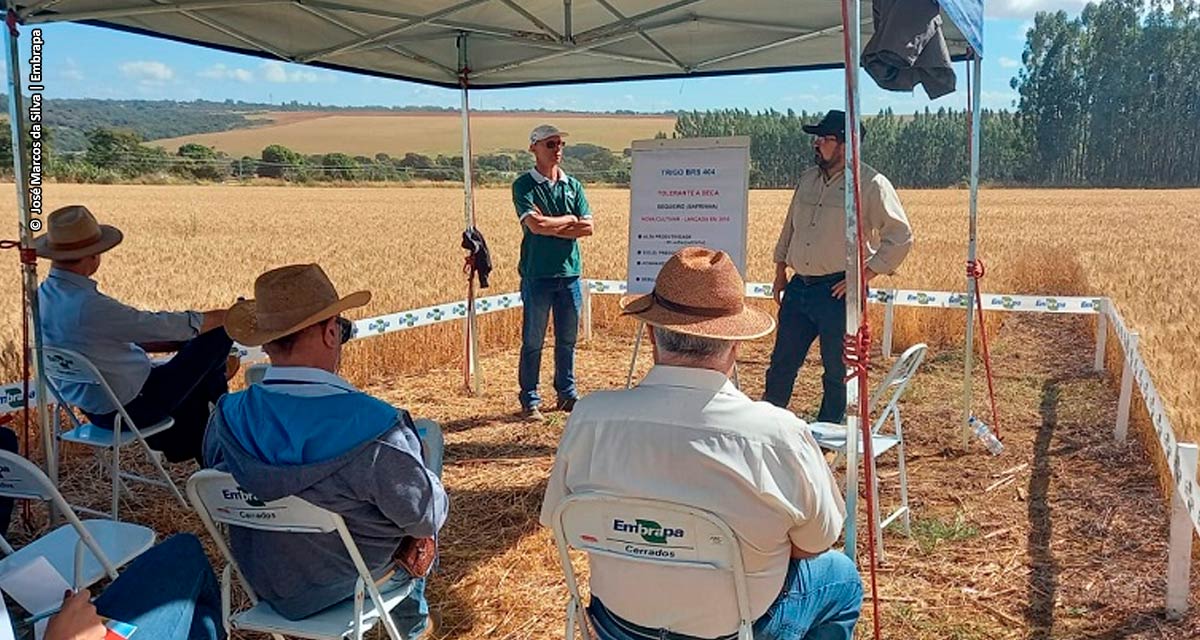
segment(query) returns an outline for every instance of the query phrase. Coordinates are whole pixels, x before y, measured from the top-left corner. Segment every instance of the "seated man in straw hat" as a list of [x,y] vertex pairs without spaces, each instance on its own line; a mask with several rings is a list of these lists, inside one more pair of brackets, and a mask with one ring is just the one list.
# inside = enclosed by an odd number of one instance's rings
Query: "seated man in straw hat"
[[[411,595],[391,612],[399,630],[411,639],[426,631],[428,624],[423,575],[410,575],[402,552],[418,538],[430,545],[447,516],[448,500],[440,480],[441,429],[429,420],[413,421],[407,412],[365,394],[337,375],[344,345],[353,335],[353,324],[340,313],[367,304],[371,296],[366,290],[340,297],[319,265],[289,265],[263,273],[255,282],[255,300],[240,301],[228,312],[227,329],[241,344],[263,347],[272,362],[261,382],[223,398],[214,410],[205,443],[205,462],[230,472],[240,485],[260,499],[269,501],[293,495],[341,515],[383,592],[412,587]],[[235,528],[230,531],[232,551],[254,590],[282,615],[292,619],[305,618],[353,596],[358,575],[337,534],[299,536]]]
[[[210,404],[227,391],[228,366],[236,370],[236,358],[229,362],[232,342],[222,327],[226,311],[148,312],[129,306],[100,292],[93,278],[101,266],[101,255],[120,243],[124,236],[115,226],[101,225],[85,206],[73,205],[54,210],[47,218],[47,232],[35,240],[37,256],[53,261],[48,276],[38,289],[44,345],[78,351],[97,367],[137,427],[146,428],[169,416],[175,419],[174,427],[146,439],[152,448],[163,452],[168,461],[198,460]],[[95,385],[58,381],[64,400],[82,410],[93,424],[111,430],[118,412],[102,389]],[[179,351],[170,361],[153,367],[146,351],[175,350]]]
[[[828,550],[840,534],[845,506],[827,465],[806,424],[788,411],[748,398],[730,382],[740,342],[768,335],[775,324],[770,316],[744,303],[744,282],[726,253],[692,246],[679,251],[660,270],[653,293],[626,301],[623,312],[648,324],[655,365],[636,388],[595,393],[579,400],[561,439],[543,503],[540,522],[549,527],[556,507],[570,493],[583,490],[676,502],[713,512],[732,528],[739,539],[748,580],[749,606],[755,618],[754,637],[759,640],[852,638],[861,605],[862,586],[854,564],[843,554]],[[660,567],[592,554],[589,613],[602,640],[727,638],[739,627],[736,602],[711,596],[728,590],[728,576],[712,571]]]

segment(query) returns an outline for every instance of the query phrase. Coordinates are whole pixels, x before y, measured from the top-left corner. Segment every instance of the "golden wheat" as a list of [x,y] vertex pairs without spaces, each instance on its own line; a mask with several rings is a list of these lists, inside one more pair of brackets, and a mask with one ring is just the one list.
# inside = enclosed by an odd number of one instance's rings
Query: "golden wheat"
[[[102,219],[126,230],[126,242],[106,256],[98,278],[103,291],[141,307],[174,309],[225,307],[240,295],[252,295],[254,276],[271,267],[305,260],[322,264],[341,291],[372,289],[374,296],[363,317],[463,298],[465,293],[459,237],[462,225],[462,192],[452,189],[50,185],[45,210],[69,203],[85,203]],[[1103,294],[1112,296],[1140,337],[1148,360],[1182,438],[1199,437],[1196,361],[1200,360],[1200,333],[1195,324],[1200,297],[1192,271],[1198,260],[1188,231],[1200,223],[1198,191],[1118,191],[986,190],[981,198],[980,249],[989,269],[984,290],[1022,293]],[[961,290],[963,286],[967,196],[962,190],[902,191],[918,239],[914,251],[898,275],[876,281],[876,286]],[[373,371],[416,371],[458,357],[462,335],[454,324],[370,339],[352,353],[350,374],[359,380]],[[590,278],[624,278],[629,191],[592,188],[588,193],[598,219],[596,236],[584,241],[585,269]],[[506,188],[477,190],[478,225],[488,237],[496,267],[490,294],[517,290],[515,263],[520,233]],[[771,251],[790,196],[783,191],[752,191],[749,279],[767,282],[772,272]],[[14,254],[0,285],[4,324],[0,328],[0,374],[6,382],[18,377],[19,277]],[[938,342],[961,338],[962,314],[903,309],[896,317],[899,344],[918,339]],[[484,347],[511,346],[519,339],[519,313],[499,313],[483,318]],[[12,198],[0,202],[0,217],[16,220]],[[1086,357],[1090,354],[1062,353],[1061,357]],[[611,299],[597,303],[611,310]]]

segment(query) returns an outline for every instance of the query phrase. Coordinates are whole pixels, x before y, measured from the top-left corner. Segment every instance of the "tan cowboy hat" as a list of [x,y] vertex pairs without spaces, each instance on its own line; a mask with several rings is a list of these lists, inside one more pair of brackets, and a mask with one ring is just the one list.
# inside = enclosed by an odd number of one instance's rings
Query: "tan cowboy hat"
[[654,292],[639,296],[626,296],[620,300],[623,315],[630,315],[652,326],[661,327],[677,333],[726,340],[752,340],[769,334],[775,328],[775,321],[769,314],[745,304],[745,284],[730,257],[724,252],[701,247],[687,247],[680,250],[663,265],[656,279]]
[[255,299],[239,301],[228,310],[224,327],[230,337],[245,346],[259,346],[336,316],[346,310],[366,305],[371,299],[370,291],[360,291],[340,298],[324,271],[316,264],[282,266],[262,274],[255,280]]
[[47,232],[34,240],[35,251],[39,257],[55,260],[75,260],[105,252],[119,244],[123,239],[123,233],[114,226],[99,224],[96,218],[84,205],[70,205],[51,212],[47,218]]

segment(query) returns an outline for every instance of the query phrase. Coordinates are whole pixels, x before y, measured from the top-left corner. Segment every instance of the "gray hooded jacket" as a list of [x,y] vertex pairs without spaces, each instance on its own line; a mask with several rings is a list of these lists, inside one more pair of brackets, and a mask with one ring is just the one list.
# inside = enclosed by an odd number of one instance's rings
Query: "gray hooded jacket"
[[[293,495],[341,515],[373,575],[378,579],[394,566],[391,560],[403,537],[434,537],[447,517],[448,500],[439,478],[423,464],[417,432],[409,415],[354,389],[316,397],[291,396],[255,384],[247,390],[222,397],[210,420],[204,447],[206,465],[230,472],[241,486],[265,502]],[[337,534],[285,534],[234,527],[230,532],[231,550],[255,592],[285,617],[299,620],[352,596],[358,574]]]

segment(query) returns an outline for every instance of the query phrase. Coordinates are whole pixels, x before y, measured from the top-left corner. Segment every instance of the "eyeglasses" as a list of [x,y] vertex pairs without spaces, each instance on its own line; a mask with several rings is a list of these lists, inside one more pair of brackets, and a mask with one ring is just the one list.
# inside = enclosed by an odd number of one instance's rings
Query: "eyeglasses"
[[354,329],[354,324],[349,320],[339,316],[336,318],[336,322],[340,330],[340,340],[342,344],[347,343],[353,337]]
[[559,140],[557,141],[553,140],[549,140],[544,143],[545,147],[551,150],[555,150],[561,147],[565,147],[567,142]]
[[825,142],[832,142],[836,143],[840,142],[840,141],[837,135],[829,134],[831,135],[814,136],[814,144],[819,144]]

